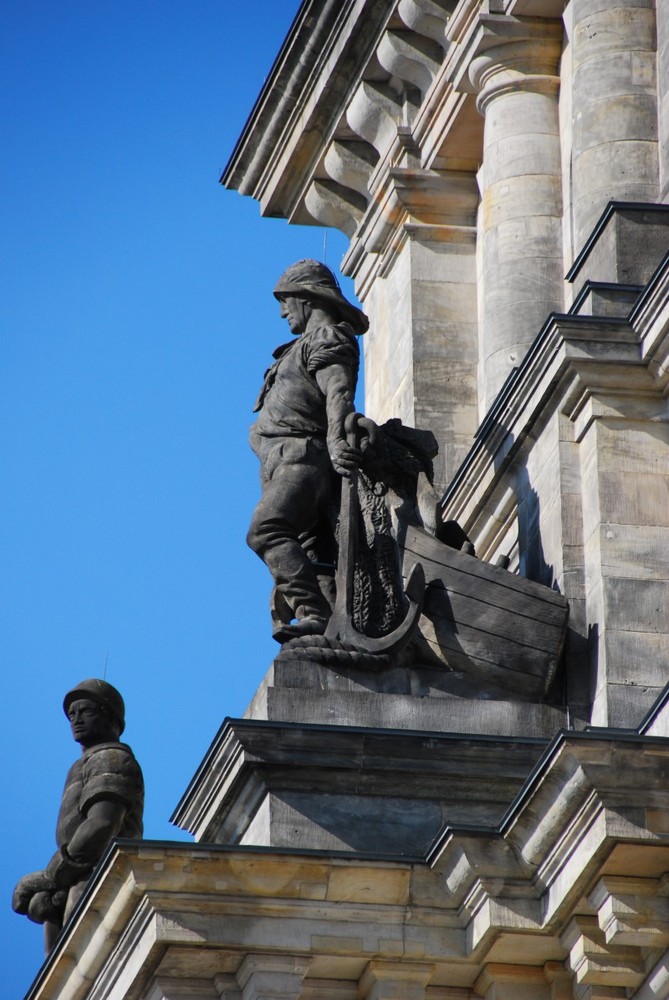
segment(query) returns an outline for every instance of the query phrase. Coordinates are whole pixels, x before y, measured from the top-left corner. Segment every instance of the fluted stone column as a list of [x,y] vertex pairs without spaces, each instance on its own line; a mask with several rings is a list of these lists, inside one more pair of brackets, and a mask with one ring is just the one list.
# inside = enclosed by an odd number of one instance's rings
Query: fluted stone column
[[561,221],[562,205],[558,104],[560,36],[559,25],[547,22],[529,29],[524,23],[516,23],[516,38],[511,34],[504,43],[491,46],[473,59],[469,76],[478,91],[478,108],[485,117],[483,160],[478,179],[481,196],[478,229],[479,255],[479,401],[483,417],[510,371],[519,364],[551,310],[561,311],[564,299]]
[[[655,3],[650,0],[572,0],[565,13],[565,23],[571,51],[572,73],[571,115],[572,119],[572,149],[570,174],[573,208],[573,259],[579,252],[609,200],[655,202],[659,194],[657,129]],[[661,21],[667,17],[661,10]]]

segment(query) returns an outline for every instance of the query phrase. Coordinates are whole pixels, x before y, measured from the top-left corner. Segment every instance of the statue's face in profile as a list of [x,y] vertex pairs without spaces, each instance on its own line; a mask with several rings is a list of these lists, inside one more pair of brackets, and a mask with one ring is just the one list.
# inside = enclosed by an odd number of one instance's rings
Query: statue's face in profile
[[305,299],[299,297],[286,295],[281,297],[279,301],[281,317],[287,320],[293,334],[298,335],[302,333],[306,330],[307,322],[311,313],[311,307]]
[[97,703],[88,699],[81,699],[71,703],[67,712],[73,737],[82,747],[87,748],[108,741],[118,739],[118,734],[111,719],[105,714]]

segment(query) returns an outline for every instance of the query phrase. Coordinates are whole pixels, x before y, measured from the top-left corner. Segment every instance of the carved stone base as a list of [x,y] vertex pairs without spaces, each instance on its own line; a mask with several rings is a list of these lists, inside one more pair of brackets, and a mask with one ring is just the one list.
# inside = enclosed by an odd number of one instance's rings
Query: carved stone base
[[551,738],[558,729],[568,726],[565,710],[554,706],[508,700],[500,693],[499,697],[483,699],[468,696],[467,679],[456,672],[437,668],[404,666],[382,670],[353,667],[340,664],[335,667],[305,659],[284,659],[280,657],[270,667],[245,715],[248,719],[421,730],[434,732]]

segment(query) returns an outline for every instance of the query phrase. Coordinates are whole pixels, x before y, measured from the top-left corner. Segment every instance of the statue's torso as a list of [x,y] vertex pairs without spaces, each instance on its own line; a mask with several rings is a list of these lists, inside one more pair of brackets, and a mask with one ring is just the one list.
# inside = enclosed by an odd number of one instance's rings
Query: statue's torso
[[325,396],[319,387],[316,377],[318,371],[335,364],[344,366],[350,373],[352,391],[356,386],[359,363],[359,348],[351,327],[345,323],[321,326],[280,347],[273,353],[277,360],[265,375],[265,382],[255,407],[260,415],[252,430],[252,442],[257,436],[266,437],[288,436],[325,437],[327,432],[327,417]]
[[87,811],[94,802],[111,798],[126,805],[126,815],[118,836],[137,839],[142,836],[143,828],[142,817],[143,813],[144,791],[142,772],[129,746],[118,742],[109,742],[87,749],[71,767],[66,778],[56,829],[56,839],[59,847],[67,844],[86,817]]

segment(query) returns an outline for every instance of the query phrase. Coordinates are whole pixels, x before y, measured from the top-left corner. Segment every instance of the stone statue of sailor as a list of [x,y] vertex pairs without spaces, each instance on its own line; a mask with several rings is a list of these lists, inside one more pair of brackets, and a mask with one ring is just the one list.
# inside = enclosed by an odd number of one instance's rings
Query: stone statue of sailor
[[274,362],[267,372],[255,409],[259,416],[251,431],[251,446],[260,459],[262,496],[252,518],[247,541],[268,567],[275,581],[272,603],[273,635],[280,643],[299,636],[324,634],[332,610],[319,584],[316,565],[322,556],[323,527],[328,520],[328,508],[339,487],[338,477],[346,476],[361,463],[362,451],[346,441],[345,418],[354,411],[354,398],[359,366],[359,349],[356,337],[368,329],[367,316],[345,298],[333,273],[324,264],[306,258],[288,267],[273,290],[295,339],[274,350]]
[[13,909],[44,925],[46,952],[50,951],[63,926],[83,892],[93,870],[114,837],[141,838],[143,830],[142,822],[144,795],[142,772],[129,746],[119,741],[125,726],[125,707],[120,693],[104,680],[90,679],[80,683],[66,694],[63,705],[74,739],[82,746],[82,756],[71,766],[66,779],[56,829],[57,850],[45,869],[22,877],[14,890]]

